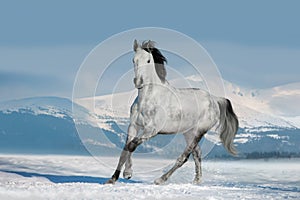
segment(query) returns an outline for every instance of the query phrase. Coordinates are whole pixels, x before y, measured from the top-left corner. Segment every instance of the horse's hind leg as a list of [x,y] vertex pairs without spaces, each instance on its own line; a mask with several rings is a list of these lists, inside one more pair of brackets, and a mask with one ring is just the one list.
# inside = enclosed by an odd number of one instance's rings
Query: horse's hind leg
[[198,184],[201,182],[202,173],[201,162],[201,150],[198,144],[197,145],[192,153],[193,155],[193,156],[195,163],[195,177],[193,183]]
[[[192,152],[193,157],[195,164],[195,177],[193,183],[197,184],[201,182],[202,171],[201,166],[201,150],[198,143]],[[193,139],[193,133],[188,132],[184,134],[185,139],[188,146],[192,141]]]
[[175,164],[170,170],[159,178],[155,180],[154,184],[161,184],[168,180],[169,177],[179,168],[187,161],[189,156],[194,150],[200,140],[202,136],[203,135],[199,133],[199,134],[193,136],[192,140],[193,141],[188,144],[183,153],[180,155]]

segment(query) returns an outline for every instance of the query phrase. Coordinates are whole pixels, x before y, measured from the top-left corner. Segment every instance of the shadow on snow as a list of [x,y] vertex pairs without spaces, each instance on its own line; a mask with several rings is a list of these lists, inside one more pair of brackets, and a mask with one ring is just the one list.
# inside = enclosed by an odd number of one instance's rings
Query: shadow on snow
[[[76,176],[56,175],[46,174],[36,173],[26,172],[16,171],[4,170],[0,170],[3,172],[7,173],[11,173],[23,176],[24,177],[41,177],[46,178],[50,181],[54,183],[93,183],[104,184],[109,178],[98,177],[84,176]],[[141,183],[141,181],[136,181],[124,179],[119,179],[119,182],[126,183]]]

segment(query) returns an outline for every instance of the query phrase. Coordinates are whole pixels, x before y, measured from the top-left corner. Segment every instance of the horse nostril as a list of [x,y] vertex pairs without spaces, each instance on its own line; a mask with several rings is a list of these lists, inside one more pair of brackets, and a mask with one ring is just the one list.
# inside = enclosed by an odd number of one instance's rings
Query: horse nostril
[[135,87],[139,89],[140,88],[142,87],[143,83],[143,78],[142,77],[140,78],[134,78],[133,81],[135,85]]

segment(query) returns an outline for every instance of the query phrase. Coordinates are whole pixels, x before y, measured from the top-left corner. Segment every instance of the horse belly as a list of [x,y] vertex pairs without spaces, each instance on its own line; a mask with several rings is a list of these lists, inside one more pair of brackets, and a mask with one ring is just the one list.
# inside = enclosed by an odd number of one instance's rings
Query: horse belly
[[190,113],[186,114],[180,113],[176,114],[170,114],[169,116],[165,118],[164,123],[160,132],[167,133],[176,133],[180,132],[182,133],[187,131],[195,127],[195,122],[196,124],[197,120],[198,117]]
[[180,109],[175,109],[167,110],[167,115],[163,125],[162,132],[167,132],[165,133],[174,132],[179,132],[183,133],[188,131],[192,129],[203,129],[208,130],[216,123],[217,115],[212,108],[212,105],[210,101],[206,100],[202,100],[201,102],[202,103],[197,106],[190,101],[188,104],[182,105]]

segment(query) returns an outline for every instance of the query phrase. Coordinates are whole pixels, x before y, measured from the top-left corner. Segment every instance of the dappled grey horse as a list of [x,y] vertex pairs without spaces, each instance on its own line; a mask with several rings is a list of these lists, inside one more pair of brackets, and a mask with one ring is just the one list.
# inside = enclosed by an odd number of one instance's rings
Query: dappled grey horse
[[[184,151],[177,159],[173,167],[159,178],[155,180],[155,184],[162,184],[172,175],[174,171],[183,165],[188,159],[191,153],[194,157],[196,173],[194,183],[199,183],[202,175],[201,168],[201,151],[198,144],[201,139],[210,129],[215,128],[220,134],[220,138],[223,145],[231,154],[235,155],[236,153],[233,143],[238,127],[238,120],[233,110],[229,100],[221,97],[216,97],[211,95],[206,91],[194,88],[176,88],[171,86],[166,79],[166,70],[164,65],[167,60],[154,45],[153,41],[144,42],[140,45],[135,39],[133,48],[135,53],[133,60],[135,76],[134,81],[135,86],[138,90],[138,95],[131,107],[130,116],[130,124],[128,128],[127,140],[124,148],[122,152],[116,169],[113,175],[106,183],[115,183],[118,179],[123,166],[125,163],[125,169],[123,173],[124,178],[130,179],[132,175],[132,163],[131,154],[141,143],[159,134],[168,134],[183,133],[187,145]],[[138,134],[140,130],[142,134]]]

